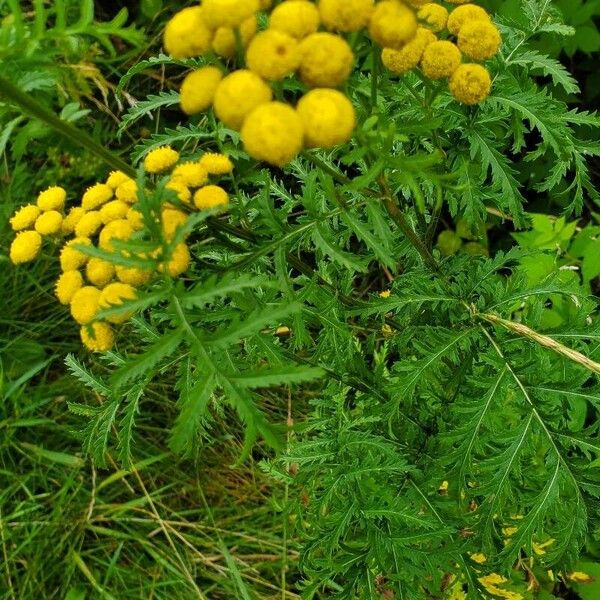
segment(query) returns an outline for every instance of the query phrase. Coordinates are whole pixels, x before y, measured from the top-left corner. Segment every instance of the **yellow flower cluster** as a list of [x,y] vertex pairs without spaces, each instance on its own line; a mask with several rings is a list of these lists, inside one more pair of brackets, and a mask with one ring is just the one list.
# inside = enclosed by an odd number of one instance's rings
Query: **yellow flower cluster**
[[[217,118],[230,128],[240,131],[245,148],[250,156],[277,166],[284,166],[306,147],[328,148],[345,143],[351,138],[356,121],[353,105],[345,95],[336,89],[342,86],[350,75],[354,61],[353,50],[341,34],[356,31],[368,26],[375,7],[375,0],[320,0],[318,4],[305,0],[287,0],[277,5],[268,16],[268,28],[257,32],[257,12],[270,8],[271,3],[254,0],[203,0],[202,5],[185,9],[175,15],[167,25],[164,34],[164,47],[173,57],[190,57],[214,53],[227,59],[244,58],[246,67],[226,73],[214,66],[206,66],[189,73],[183,81],[180,92],[181,109],[191,116],[212,108]],[[280,81],[295,74],[308,90],[295,107],[274,99],[273,87]]]
[[[425,76],[434,80],[449,79],[449,88],[456,100],[467,105],[478,104],[488,97],[491,87],[491,77],[486,68],[478,63],[492,58],[498,51],[502,41],[499,32],[484,9],[465,0],[453,0],[451,4],[460,4],[451,12],[437,2],[424,2],[420,0],[407,0],[408,4],[416,9],[416,13],[398,0],[378,2],[371,20],[370,31],[372,39],[383,46],[382,61],[385,67],[396,74],[403,75],[419,66]],[[437,35],[446,31],[450,39],[438,39]],[[463,56],[478,62],[463,63]]]
[[[96,317],[100,311],[116,307],[137,297],[136,288],[150,282],[155,274],[152,269],[124,266],[118,261],[92,256],[81,249],[87,246],[128,257],[132,254],[115,247],[115,240],[127,241],[144,228],[145,219],[138,205],[137,183],[121,171],[115,171],[102,183],[97,183],[86,190],[79,204],[64,212],[67,193],[62,187],[52,187],[40,193],[36,204],[26,205],[15,212],[10,221],[16,236],[11,245],[10,258],[14,264],[30,262],[39,255],[43,236],[62,236],[65,240],[60,251],[60,275],[56,283],[55,294],[61,304],[68,306],[72,317],[81,326],[80,333],[83,344],[92,351],[105,352],[113,347],[115,339],[113,325],[123,324],[131,315],[123,311],[101,320]],[[153,217],[160,226],[165,240],[173,240],[181,227],[188,222],[188,210],[226,208],[230,200],[227,192],[216,183],[219,177],[233,172],[234,165],[227,156],[217,153],[205,153],[196,161],[180,162],[178,152],[166,146],[150,151],[144,159],[145,171],[152,174],[170,172],[165,188],[172,193],[173,201],[163,203],[159,216]],[[190,267],[191,257],[187,244],[182,240],[164,259],[162,244],[147,255],[139,254],[137,258],[154,260],[158,271],[173,277],[181,276]]]

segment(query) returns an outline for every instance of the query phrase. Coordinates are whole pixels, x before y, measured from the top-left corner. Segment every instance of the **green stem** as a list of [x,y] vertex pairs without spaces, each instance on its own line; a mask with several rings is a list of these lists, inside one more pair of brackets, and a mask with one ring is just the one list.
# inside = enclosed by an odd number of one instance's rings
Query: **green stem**
[[133,167],[107,149],[86,133],[81,131],[69,123],[61,119],[52,111],[38,102],[30,95],[21,90],[6,78],[0,75],[0,97],[4,97],[8,102],[41,121],[74,143],[86,149],[114,169],[119,170],[131,177],[135,178],[136,173]]
[[378,90],[380,67],[380,51],[377,45],[373,45],[372,53],[371,78],[371,113],[377,112]]

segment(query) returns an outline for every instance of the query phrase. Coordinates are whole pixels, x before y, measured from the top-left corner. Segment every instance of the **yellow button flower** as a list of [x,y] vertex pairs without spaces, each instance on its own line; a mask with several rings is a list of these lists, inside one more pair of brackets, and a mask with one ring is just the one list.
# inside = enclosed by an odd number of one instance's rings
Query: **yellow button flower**
[[191,200],[192,195],[190,189],[185,185],[181,179],[175,179],[168,182],[165,187],[166,190],[170,190],[175,192],[179,201],[185,204],[189,204]]
[[99,309],[99,302],[101,293],[99,289],[93,286],[84,286],[75,292],[70,303],[70,312],[75,321],[81,325],[88,324],[93,320]]
[[472,4],[464,4],[463,6],[459,6],[451,12],[448,18],[447,25],[448,31],[453,35],[457,35],[464,24],[469,21],[474,20],[479,20],[490,21],[490,16],[482,7]]
[[399,49],[415,35],[417,28],[417,20],[413,10],[401,3],[394,0],[385,0],[377,4],[370,20],[369,31],[373,40],[377,42],[380,46]]
[[98,321],[81,327],[80,332],[81,340],[85,347],[94,352],[107,352],[113,348],[115,342],[114,333],[110,325],[102,321]]
[[351,32],[360,30],[368,25],[374,9],[374,0],[319,0],[319,9],[322,22],[327,29],[343,32]]
[[217,153],[205,153],[200,160],[200,164],[206,171],[209,175],[225,175],[233,172],[234,166],[229,157],[223,154]]
[[16,237],[11,244],[9,253],[11,262],[16,265],[29,262],[33,260],[39,255],[42,244],[42,237],[37,231],[30,230],[17,233]]
[[477,104],[486,99],[489,95],[492,84],[490,74],[483,66],[476,64],[461,64],[451,77],[449,86],[451,92],[456,100],[464,104],[471,105]]
[[137,287],[146,284],[152,278],[152,271],[147,269],[143,269],[132,267],[128,267],[121,265],[115,266],[117,279],[121,282]]
[[75,246],[87,246],[93,244],[89,238],[74,238],[65,244],[61,250],[60,259],[61,269],[65,272],[79,269],[87,263],[89,256],[80,250]]
[[66,198],[66,192],[62,187],[54,186],[41,192],[38,196],[37,201],[37,205],[42,211],[57,210],[61,210],[64,206]]
[[98,244],[101,249],[111,252],[115,250],[111,240],[128,240],[132,235],[134,231],[132,224],[127,219],[117,219],[104,226],[99,235],[99,239]]
[[149,173],[161,173],[171,169],[176,164],[179,159],[179,153],[169,146],[162,146],[151,151],[144,157],[144,168]]
[[216,90],[223,77],[221,70],[213,66],[207,66],[191,72],[185,78],[182,83],[180,90],[180,104],[182,111],[189,115],[197,114],[206,110],[211,106],[214,96]]
[[180,227],[186,224],[188,218],[186,213],[180,210],[167,208],[168,209],[163,210],[161,214],[163,234],[167,240],[171,240],[174,238],[177,231]]
[[201,186],[208,182],[208,171],[201,161],[195,161],[193,162],[186,162],[179,165],[173,170],[171,177],[171,182],[180,182],[187,186],[194,188]]
[[221,27],[236,27],[259,10],[260,6],[259,0],[204,0],[202,6],[204,13],[204,17],[208,25],[214,29]]
[[303,123],[305,134],[305,145],[309,147],[330,148],[336,145],[346,143],[352,135],[356,122],[355,111],[349,99],[342,93],[336,90],[328,89],[314,89],[302,97],[297,106],[297,111]]
[[299,72],[301,80],[309,87],[339,87],[346,81],[352,69],[354,57],[351,47],[341,36],[324,32],[319,32],[308,36],[300,43],[300,51],[301,59]]
[[80,272],[76,270],[64,272],[60,275],[56,283],[55,290],[55,294],[59,301],[63,305],[69,305],[75,293],[83,287],[83,278]]
[[115,273],[115,268],[113,264],[103,259],[95,257],[91,257],[86,266],[86,276],[89,282],[101,289],[113,280]]
[[[99,298],[99,308],[103,310],[117,307],[130,300],[135,300],[137,296],[135,288],[128,284],[119,282],[115,282],[107,285],[102,291]],[[122,324],[132,316],[132,312],[126,311],[120,314],[107,317],[107,321],[117,324]]]
[[129,223],[131,227],[133,233],[133,230],[138,231],[144,228],[144,218],[142,213],[135,208],[131,207],[128,211],[126,218]]
[[229,127],[239,130],[248,114],[258,106],[270,101],[272,97],[272,90],[259,76],[248,70],[237,70],[224,78],[218,87],[214,99],[214,111],[218,118]]
[[497,53],[501,43],[501,37],[499,32],[495,25],[490,22],[481,20],[472,20],[466,22],[461,28],[458,35],[458,47],[463,53],[472,59],[480,61],[490,59]]
[[131,178],[121,171],[112,171],[106,181],[106,185],[108,185],[111,189],[116,190],[119,186],[127,181],[131,181]]
[[429,78],[435,80],[451,76],[461,64],[461,55],[460,51],[456,45],[446,40],[439,40],[430,44],[425,48],[421,62],[421,68],[424,74]]
[[31,228],[34,224],[39,216],[40,216],[41,210],[37,205],[29,204],[22,207],[16,211],[10,220],[10,225],[14,231],[19,231]]
[[[215,31],[212,43],[212,49],[218,55],[230,59],[235,57],[237,50],[237,45],[235,31],[232,27],[220,27]],[[257,20],[255,15],[253,15],[241,23],[239,30],[242,47],[246,48],[250,41],[256,33],[257,27]]]
[[396,74],[403,74],[417,67],[421,60],[426,47],[437,40],[436,36],[429,30],[420,26],[414,38],[399,50],[391,48],[384,48],[382,52],[382,62],[387,69]]
[[117,219],[125,218],[129,209],[129,205],[121,200],[112,200],[102,206],[99,212],[102,222],[106,224]]
[[75,206],[70,209],[68,213],[63,220],[62,225],[62,234],[71,234],[75,232],[75,228],[81,219],[86,213],[86,210],[80,206]]
[[272,102],[258,107],[247,117],[241,132],[241,136],[246,152],[252,157],[258,160],[262,160],[276,166],[283,166],[292,160],[302,150],[304,133],[302,123],[296,111],[286,104],[279,102]]
[[53,235],[59,233],[61,230],[63,218],[61,213],[55,210],[50,210],[41,214],[35,222],[35,230],[42,235]]
[[418,19],[424,22],[425,26],[437,33],[445,29],[448,20],[449,14],[447,9],[439,4],[428,2],[423,5],[419,10],[417,14]]
[[199,210],[206,209],[211,209],[220,206],[227,206],[229,202],[229,198],[227,192],[222,187],[214,185],[208,185],[196,191],[194,195],[194,204]]
[[75,234],[79,237],[93,237],[103,225],[103,221],[99,211],[91,211],[82,216],[75,228]]
[[299,67],[300,57],[297,40],[286,33],[273,29],[269,29],[256,35],[248,46],[246,57],[246,61],[248,68],[262,78],[267,80],[274,81],[280,80],[292,73]]
[[[170,258],[166,264],[166,270],[171,277],[177,277],[183,274],[189,269],[191,261],[191,257],[189,249],[185,243],[178,244],[173,251]],[[165,265],[160,265],[158,269],[162,272],[165,268]]]
[[105,184],[99,183],[87,189],[82,198],[81,207],[87,211],[91,210],[95,210],[105,203],[113,198],[113,192],[112,188]]
[[286,33],[291,36],[299,40],[312,33],[316,32],[319,26],[320,18],[319,11],[315,5],[304,0],[289,0],[274,8],[269,18],[269,27]]
[[213,33],[211,29],[205,21],[203,8],[199,6],[185,8],[176,14],[167,24],[164,31],[163,44],[166,52],[175,58],[183,58],[200,56],[205,52],[210,49]]
[[137,202],[137,185],[136,181],[129,179],[118,186],[115,192],[116,198],[130,204]]

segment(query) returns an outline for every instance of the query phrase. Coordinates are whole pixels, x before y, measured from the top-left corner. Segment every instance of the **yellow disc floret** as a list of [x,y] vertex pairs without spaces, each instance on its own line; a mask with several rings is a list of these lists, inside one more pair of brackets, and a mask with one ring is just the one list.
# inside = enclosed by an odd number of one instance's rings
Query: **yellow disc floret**
[[78,237],[91,237],[95,235],[102,226],[103,222],[100,211],[91,211],[83,215],[76,226],[75,233]]
[[449,14],[447,9],[439,4],[431,2],[428,2],[419,9],[417,16],[419,20],[423,21],[424,25],[434,32],[439,32],[445,29],[448,19]]
[[137,287],[146,284],[152,278],[152,271],[147,269],[142,269],[135,267],[128,267],[121,265],[115,266],[117,279],[121,282]]
[[292,73],[297,69],[300,62],[300,54],[298,48],[298,43],[296,39],[284,32],[273,29],[269,29],[255,36],[249,45],[246,55],[246,61],[248,68],[262,78],[267,80],[274,81],[280,80]]
[[437,40],[436,36],[429,30],[420,26],[414,38],[399,50],[391,48],[384,48],[382,52],[382,62],[387,69],[397,74],[403,74],[417,67],[427,46]]
[[276,7],[271,13],[269,20],[269,27],[286,33],[291,36],[299,40],[318,30],[320,18],[319,11],[315,5],[304,0],[289,0]]
[[194,195],[194,203],[196,207],[201,210],[204,209],[210,209],[222,206],[227,206],[229,202],[229,198],[227,192],[222,187],[214,185],[208,185],[196,191]]
[[61,269],[66,272],[79,269],[87,263],[89,256],[77,248],[76,246],[89,246],[93,244],[89,238],[74,238],[65,244],[61,250],[60,259]]
[[205,111],[211,106],[214,96],[216,90],[223,77],[221,70],[213,66],[207,66],[191,72],[185,78],[181,86],[180,93],[180,102],[181,108],[186,114],[191,115]]
[[430,44],[425,48],[421,62],[421,68],[424,74],[429,78],[435,80],[451,76],[461,63],[461,53],[457,46],[451,42],[446,40],[439,40]]
[[144,218],[142,213],[135,208],[131,207],[128,211],[126,218],[127,221],[130,225],[133,234],[133,230],[138,231],[144,228]]
[[163,44],[166,52],[175,58],[183,58],[199,56],[210,49],[213,33],[205,21],[203,8],[199,6],[195,6],[186,8],[175,14],[167,24],[164,33]]
[[258,106],[270,101],[272,97],[272,90],[259,76],[248,70],[237,70],[224,78],[218,87],[214,99],[214,109],[218,118],[231,128],[239,130],[248,114]]
[[[99,307],[104,310],[117,307],[130,300],[135,300],[137,296],[135,288],[128,284],[119,282],[115,282],[106,286],[102,291],[99,298]],[[126,311],[117,315],[107,316],[107,321],[117,324],[123,323],[129,319],[133,313]]]
[[[235,29],[228,27],[220,27],[215,31],[212,43],[212,48],[217,55],[230,59],[235,57],[237,49],[236,34]],[[256,33],[257,27],[257,20],[254,14],[241,24],[239,28],[239,34],[243,49],[246,48],[250,41]]]
[[302,80],[308,87],[339,87],[346,81],[352,69],[354,58],[352,50],[348,43],[340,36],[325,32],[319,32],[308,36],[300,43],[300,53],[301,57],[299,73]]
[[99,288],[102,288],[112,281],[115,273],[115,268],[113,264],[103,259],[95,257],[91,257],[86,266],[86,276],[89,282]]
[[196,161],[194,162],[186,162],[179,165],[172,171],[171,178],[171,182],[180,182],[187,186],[194,188],[201,186],[208,182],[208,171],[201,161]]
[[121,200],[112,200],[102,206],[99,212],[102,222],[106,224],[117,219],[125,218],[129,209],[129,205]]
[[137,202],[137,185],[136,181],[129,179],[118,186],[115,192],[116,198],[130,204]]
[[131,180],[131,178],[121,171],[112,171],[106,181],[106,185],[108,185],[111,189],[116,190],[119,186],[127,181]]
[[350,32],[357,31],[367,26],[374,9],[374,0],[319,0],[319,9],[322,22],[327,29],[343,32]]
[[[170,258],[166,263],[166,270],[171,277],[177,277],[188,271],[191,261],[191,257],[189,249],[185,243],[178,244],[171,254]],[[165,267],[164,265],[160,265],[158,270],[164,271]]]
[[447,26],[449,32],[453,35],[457,35],[464,24],[469,21],[478,20],[490,21],[490,16],[482,7],[472,4],[465,4],[453,10],[448,17]]
[[40,216],[41,210],[38,206],[31,204],[22,207],[16,211],[10,220],[10,225],[14,231],[20,231],[26,229],[30,229],[34,224],[39,216]]
[[105,184],[99,183],[87,189],[82,198],[81,205],[86,211],[91,210],[95,210],[105,203],[113,198],[113,192],[112,188]]
[[181,179],[175,179],[170,181],[166,184],[165,189],[170,190],[175,192],[179,201],[185,204],[189,204],[191,200],[192,195],[190,189],[185,185]]
[[347,142],[350,138],[354,129],[356,120],[354,108],[346,96],[337,90],[327,89],[314,89],[302,97],[297,106],[297,111],[303,123],[305,134],[305,146],[312,147],[328,148]]
[[369,31],[371,36],[380,46],[398,49],[404,44],[412,39],[416,32],[417,28],[417,20],[413,10],[397,0],[385,0],[377,4],[370,20]]
[[64,272],[60,275],[56,283],[55,290],[55,294],[61,304],[65,305],[69,305],[75,293],[83,287],[83,278],[80,272],[76,270]]
[[51,210],[44,212],[39,216],[35,222],[35,230],[42,235],[53,235],[59,233],[61,230],[63,218],[61,213],[55,210]]
[[258,107],[247,118],[242,129],[241,136],[247,153],[254,158],[278,166],[283,166],[292,160],[302,150],[304,133],[302,122],[295,110],[288,105],[280,102],[272,102]]
[[73,234],[77,225],[81,219],[86,213],[85,209],[79,206],[75,206],[70,209],[68,214],[64,218],[62,224],[62,234]]
[[179,159],[179,153],[169,146],[162,146],[151,151],[147,154],[144,160],[144,168],[149,173],[162,173],[172,168],[176,164]]
[[42,191],[38,196],[37,201],[37,205],[42,211],[57,210],[61,210],[64,206],[66,198],[66,192],[62,187],[54,186]]
[[260,6],[259,0],[204,0],[202,4],[205,19],[209,26],[215,29],[219,27],[236,27],[259,10]]
[[115,342],[114,333],[110,325],[102,321],[97,321],[88,325],[82,326],[80,330],[80,334],[81,340],[85,347],[94,352],[107,352],[113,348]]
[[101,293],[99,289],[93,286],[84,286],[75,292],[70,303],[70,311],[72,316],[76,322],[82,325],[88,324],[93,320],[99,309],[99,302]]
[[452,76],[449,83],[450,90],[456,100],[464,104],[471,105],[477,104],[488,98],[491,88],[491,78],[489,72],[483,66],[476,64],[462,64],[456,70]]
[[218,153],[205,153],[200,160],[200,164],[206,171],[209,175],[225,175],[233,172],[234,166],[230,158],[224,154]]
[[497,53],[501,43],[501,37],[499,32],[495,25],[490,22],[482,20],[472,20],[466,22],[461,28],[458,35],[458,47],[464,54],[472,59],[481,61],[490,59]]
[[37,231],[30,230],[24,231],[18,233],[12,242],[10,248],[10,259],[13,264],[20,264],[29,262],[35,259],[39,254],[42,244],[42,237]]
[[186,224],[187,220],[187,214],[180,210],[167,208],[168,209],[163,210],[161,215],[162,221],[162,228],[165,239],[172,240],[179,228]]
[[100,248],[111,252],[115,250],[111,240],[128,240],[132,235],[134,231],[132,224],[126,219],[117,219],[104,226],[99,235],[99,239],[98,244]]

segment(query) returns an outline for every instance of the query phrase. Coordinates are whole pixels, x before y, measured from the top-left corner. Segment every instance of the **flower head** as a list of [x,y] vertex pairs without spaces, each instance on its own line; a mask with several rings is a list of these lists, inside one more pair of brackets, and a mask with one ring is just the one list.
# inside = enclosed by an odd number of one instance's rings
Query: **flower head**
[[300,57],[297,40],[285,32],[274,29],[269,29],[256,35],[248,46],[246,57],[247,66],[250,70],[266,80],[276,81],[284,78],[295,71],[299,67]]
[[127,181],[131,180],[131,178],[121,171],[112,171],[106,181],[106,185],[108,185],[111,189],[115,190],[123,183]]
[[301,98],[297,106],[297,112],[303,124],[305,133],[305,144],[309,147],[330,148],[336,145],[345,143],[350,139],[356,123],[355,111],[349,99],[342,93],[337,90],[329,89],[313,89]]
[[[230,59],[234,58],[237,49],[236,34],[234,29],[230,27],[220,27],[215,31],[212,43],[212,48],[217,55]],[[257,19],[254,14],[239,25],[239,32],[242,45],[245,49],[250,41],[256,33],[257,27]]]
[[237,70],[224,78],[216,90],[214,101],[214,109],[218,118],[229,127],[239,130],[248,114],[258,106],[270,101],[272,97],[272,90],[258,75],[248,70]]
[[221,27],[236,27],[259,10],[260,6],[259,0],[204,0],[202,6],[204,13],[204,17],[208,25],[214,29]]
[[425,48],[421,62],[421,68],[424,74],[429,78],[435,80],[451,76],[461,64],[461,53],[457,46],[451,42],[446,40],[439,40],[430,44]]
[[34,226],[37,232],[42,235],[53,235],[59,233],[61,230],[63,218],[61,213],[55,210],[51,210],[42,213],[37,219]]
[[11,226],[14,231],[19,231],[31,228],[34,224],[39,216],[40,216],[41,210],[38,206],[32,204],[28,204],[17,210],[11,218],[10,221]]
[[84,286],[75,292],[71,299],[70,306],[71,315],[77,323],[84,325],[90,323],[94,318],[99,309],[100,290],[93,286]]
[[490,16],[483,8],[477,5],[468,3],[458,7],[451,12],[448,18],[447,25],[448,31],[453,35],[457,35],[464,24],[469,21],[478,20],[490,21]]
[[191,260],[190,252],[188,247],[184,242],[176,246],[165,266],[160,265],[158,270],[163,271],[166,266],[167,273],[172,277],[177,277],[186,272],[189,268]]
[[200,160],[200,164],[206,171],[209,175],[224,175],[233,172],[234,166],[230,158],[226,155],[218,153],[205,153]]
[[75,246],[85,246],[93,244],[89,238],[74,238],[65,244],[62,249],[60,255],[60,259],[61,269],[66,272],[79,269],[87,263],[89,256],[80,250]]
[[477,104],[486,99],[489,95],[492,84],[490,74],[483,66],[476,64],[462,64],[456,70],[452,76],[449,83],[450,90],[456,100],[464,104],[471,105]]
[[149,173],[162,173],[172,168],[176,164],[179,159],[179,153],[169,146],[162,146],[151,151],[147,154],[144,160],[144,168]]
[[203,7],[197,6],[186,8],[175,14],[167,24],[164,31],[163,44],[166,52],[175,58],[183,58],[199,56],[210,49],[213,33],[211,29],[207,24],[205,20]]
[[142,269],[135,267],[128,267],[121,265],[115,266],[117,279],[121,282],[136,287],[146,284],[152,278],[152,271],[148,269]]
[[320,18],[319,11],[315,5],[304,0],[289,0],[276,7],[271,13],[269,19],[269,28],[283,32],[297,39],[301,39],[312,33],[316,32],[319,26]]
[[307,36],[300,44],[300,52],[301,58],[299,72],[301,80],[309,87],[339,87],[345,82],[350,74],[354,60],[354,56],[351,47],[342,37],[331,33],[319,32]]
[[367,26],[374,9],[374,0],[319,0],[319,10],[322,22],[327,29],[343,32],[350,32],[357,31]]
[[457,43],[460,50],[468,57],[475,60],[486,60],[491,58],[497,53],[501,43],[501,37],[499,31],[493,23],[482,20],[471,20],[464,23],[459,32]]
[[203,185],[208,182],[208,173],[206,168],[201,161],[190,162],[186,162],[179,165],[172,171],[171,178],[171,182],[180,182],[187,186],[195,188]]
[[[128,300],[134,300],[137,296],[135,288],[128,284],[120,282],[115,282],[107,285],[102,291],[99,298],[99,308],[104,309],[114,308],[121,305]],[[121,314],[113,315],[106,319],[112,323],[119,324],[123,323],[129,319],[132,315],[130,311],[126,311]]]
[[64,218],[62,224],[62,234],[70,234],[74,233],[76,227],[82,217],[86,214],[86,210],[80,206],[75,206],[70,209],[68,213]]
[[65,305],[69,305],[75,293],[83,287],[83,278],[81,274],[78,270],[73,270],[64,272],[60,275],[56,283],[55,290],[55,294],[61,304]]
[[115,273],[115,268],[113,264],[103,259],[95,257],[91,257],[86,266],[86,276],[89,282],[98,288],[102,288],[112,281]]
[[97,321],[87,325],[82,326],[80,330],[80,335],[82,343],[90,350],[94,352],[108,352],[114,345],[115,340],[112,328],[106,323],[102,321]]
[[163,234],[167,240],[171,240],[174,238],[177,231],[180,227],[186,224],[188,218],[186,213],[176,209],[167,208],[163,210],[161,214]]
[[206,209],[210,209],[221,206],[227,206],[229,202],[229,198],[227,192],[222,187],[215,185],[208,185],[201,188],[194,193],[194,204],[199,210]]
[[[132,233],[134,230],[137,231],[143,229],[144,225],[144,218],[142,213],[136,209],[131,206],[127,213],[126,220],[130,225]],[[119,229],[122,229],[121,225]]]
[[103,224],[103,220],[99,211],[94,210],[86,213],[79,221],[75,228],[75,234],[79,237],[91,237],[96,234]]
[[137,185],[136,181],[130,179],[125,181],[118,186],[115,192],[116,198],[130,204],[137,202]]
[[382,52],[382,61],[385,67],[395,74],[403,74],[417,67],[421,60],[426,47],[437,40],[436,36],[429,30],[420,26],[414,38],[399,50],[391,48],[384,48]]
[[186,114],[191,115],[205,111],[211,106],[214,96],[216,90],[223,77],[221,70],[213,66],[206,66],[191,72],[185,78],[181,86],[180,93],[180,102],[181,108]]
[[111,240],[126,240],[130,238],[134,231],[132,224],[126,219],[117,219],[104,226],[99,235],[98,244],[100,248],[111,252],[115,250]]
[[384,0],[376,5],[370,21],[369,30],[371,36],[380,46],[399,49],[415,35],[417,28],[417,20],[413,10],[401,3],[394,0]]
[[430,2],[424,4],[419,10],[417,14],[418,19],[424,22],[425,26],[434,32],[437,33],[446,28],[449,14],[447,9],[439,4]]
[[11,262],[16,265],[29,262],[35,259],[38,255],[41,249],[42,243],[42,237],[37,231],[29,230],[17,233],[17,234],[11,244],[9,253]]
[[112,200],[102,206],[99,212],[102,222],[106,224],[117,219],[125,218],[129,209],[129,205],[121,200]]
[[37,200],[37,205],[42,211],[61,210],[64,206],[66,198],[66,192],[62,187],[54,186],[55,187],[50,187],[39,194]]
[[247,118],[241,131],[241,135],[244,146],[249,155],[258,160],[262,160],[276,166],[283,166],[292,160],[302,149],[304,133],[302,122],[295,110],[288,105],[280,102],[272,102],[262,105],[255,109]]
[[191,200],[191,192],[190,190],[181,179],[172,179],[166,184],[165,189],[175,192],[179,201],[185,204],[189,204]]
[[113,198],[113,192],[112,188],[105,184],[99,183],[87,189],[82,198],[81,205],[86,211],[95,210],[108,201]]

